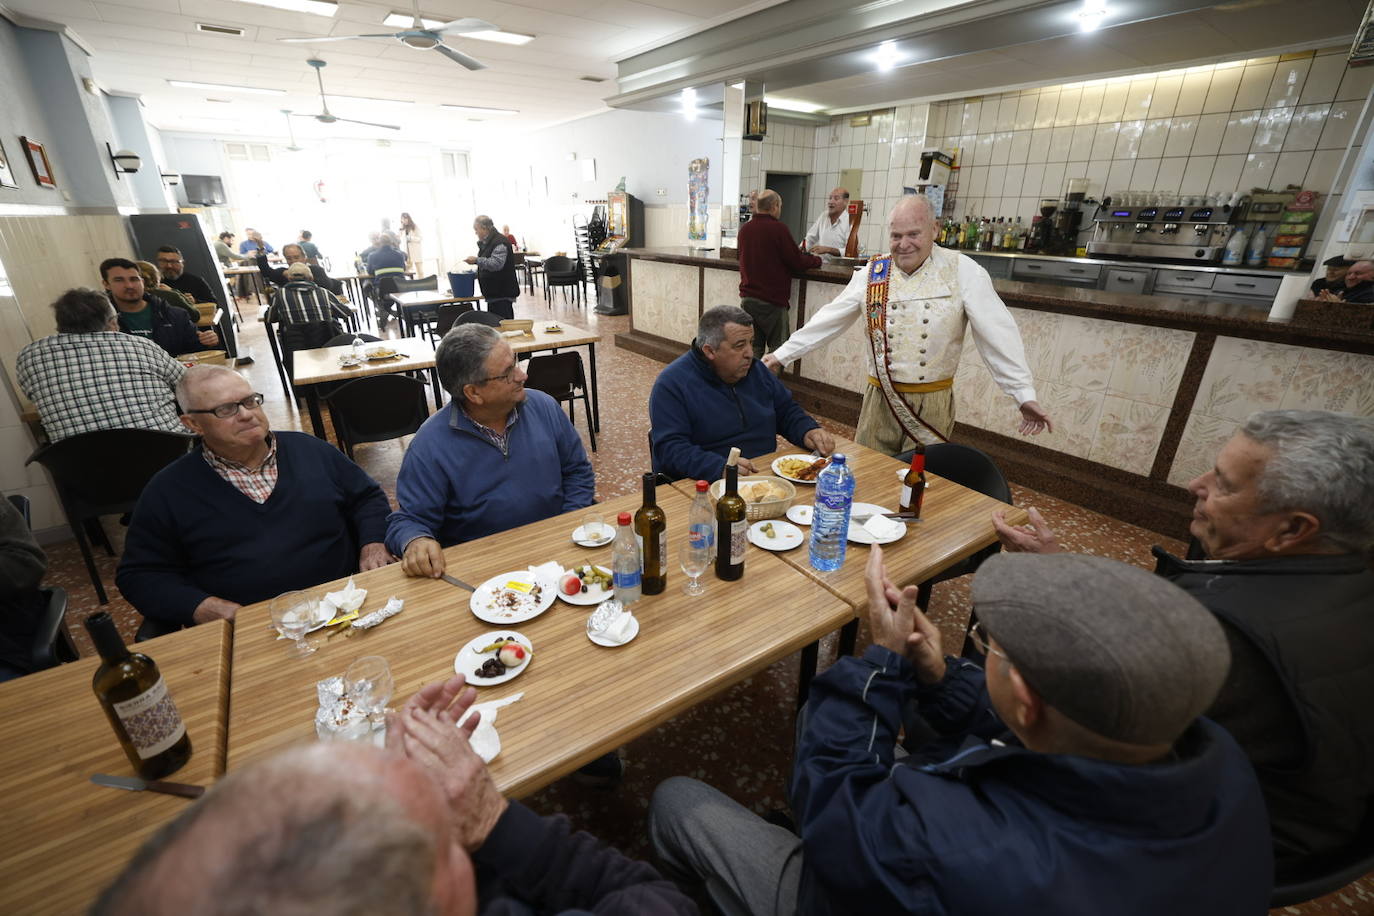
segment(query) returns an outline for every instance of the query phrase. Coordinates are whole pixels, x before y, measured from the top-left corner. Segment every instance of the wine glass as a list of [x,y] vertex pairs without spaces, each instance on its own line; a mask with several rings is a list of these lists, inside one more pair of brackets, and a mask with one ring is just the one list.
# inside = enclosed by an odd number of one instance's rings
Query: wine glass
[[319,600],[309,593],[301,591],[291,591],[274,598],[271,604],[271,617],[273,624],[282,635],[293,641],[293,649],[289,654],[295,657],[305,657],[317,650],[303,638],[314,620]]
[[344,693],[362,711],[374,719],[383,712],[394,691],[394,680],[385,657],[372,655],[358,658],[348,667],[344,675]]
[[690,539],[683,539],[679,552],[680,565],[683,571],[689,578],[682,589],[685,594],[692,596],[699,596],[705,592],[705,587],[699,582],[699,578],[706,570],[710,562],[710,549],[705,547],[693,544]]

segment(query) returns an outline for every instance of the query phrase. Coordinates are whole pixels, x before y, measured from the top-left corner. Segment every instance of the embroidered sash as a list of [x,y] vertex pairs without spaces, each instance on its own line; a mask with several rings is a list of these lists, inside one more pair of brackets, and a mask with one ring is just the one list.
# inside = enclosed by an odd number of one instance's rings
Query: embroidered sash
[[941,432],[920,418],[918,409],[914,409],[897,388],[891,376],[886,330],[888,296],[893,262],[889,256],[876,257],[870,262],[866,298],[866,319],[867,335],[873,357],[874,374],[885,401],[898,425],[913,442],[921,442],[916,432],[922,427],[943,442],[949,440]]

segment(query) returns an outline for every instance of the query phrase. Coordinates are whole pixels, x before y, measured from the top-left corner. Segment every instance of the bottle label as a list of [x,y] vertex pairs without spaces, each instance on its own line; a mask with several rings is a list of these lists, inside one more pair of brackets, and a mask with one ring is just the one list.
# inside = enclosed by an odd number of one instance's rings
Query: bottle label
[[710,550],[714,544],[714,535],[713,526],[709,524],[698,523],[691,526],[688,533],[688,539],[692,549],[697,550]]
[[660,577],[666,576],[668,549],[666,528],[658,533],[658,568],[655,574]]
[[730,565],[743,565],[747,539],[748,524],[746,520],[732,522],[730,528]]
[[151,758],[174,746],[185,734],[185,726],[174,703],[171,698],[163,678],[159,677],[155,685],[134,698],[111,704],[141,759]]
[[616,590],[628,589],[637,590],[641,587],[641,570],[637,568],[627,571],[618,571],[614,572],[613,577],[614,586]]
[[911,506],[912,493],[913,489],[910,485],[904,484],[903,486],[899,506]]

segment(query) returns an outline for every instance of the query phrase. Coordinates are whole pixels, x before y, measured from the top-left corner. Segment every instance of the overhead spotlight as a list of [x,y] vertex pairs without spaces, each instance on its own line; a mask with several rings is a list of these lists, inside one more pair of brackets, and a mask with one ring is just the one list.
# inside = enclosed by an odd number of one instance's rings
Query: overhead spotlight
[[1108,15],[1108,9],[1104,0],[1085,0],[1084,4],[1076,14],[1081,32],[1094,32],[1102,23]]
[[880,72],[886,72],[891,70],[907,56],[898,50],[894,41],[889,40],[881,43],[876,51],[871,55],[871,59]]
[[697,114],[696,99],[697,94],[695,89],[690,87],[682,89],[681,96],[681,100],[683,113],[686,119],[690,121],[694,120]]
[[130,150],[124,149],[117,152],[113,151],[107,141],[107,153],[113,165],[117,179],[120,175],[137,173],[142,165],[141,158],[138,154]]

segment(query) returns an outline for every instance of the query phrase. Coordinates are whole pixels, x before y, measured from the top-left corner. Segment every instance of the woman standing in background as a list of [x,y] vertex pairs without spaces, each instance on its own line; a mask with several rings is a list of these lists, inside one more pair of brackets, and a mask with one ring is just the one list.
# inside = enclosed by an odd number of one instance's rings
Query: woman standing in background
[[421,238],[420,233],[409,213],[402,211],[400,219],[399,233],[410,267],[417,272],[421,270],[420,264],[421,258]]

